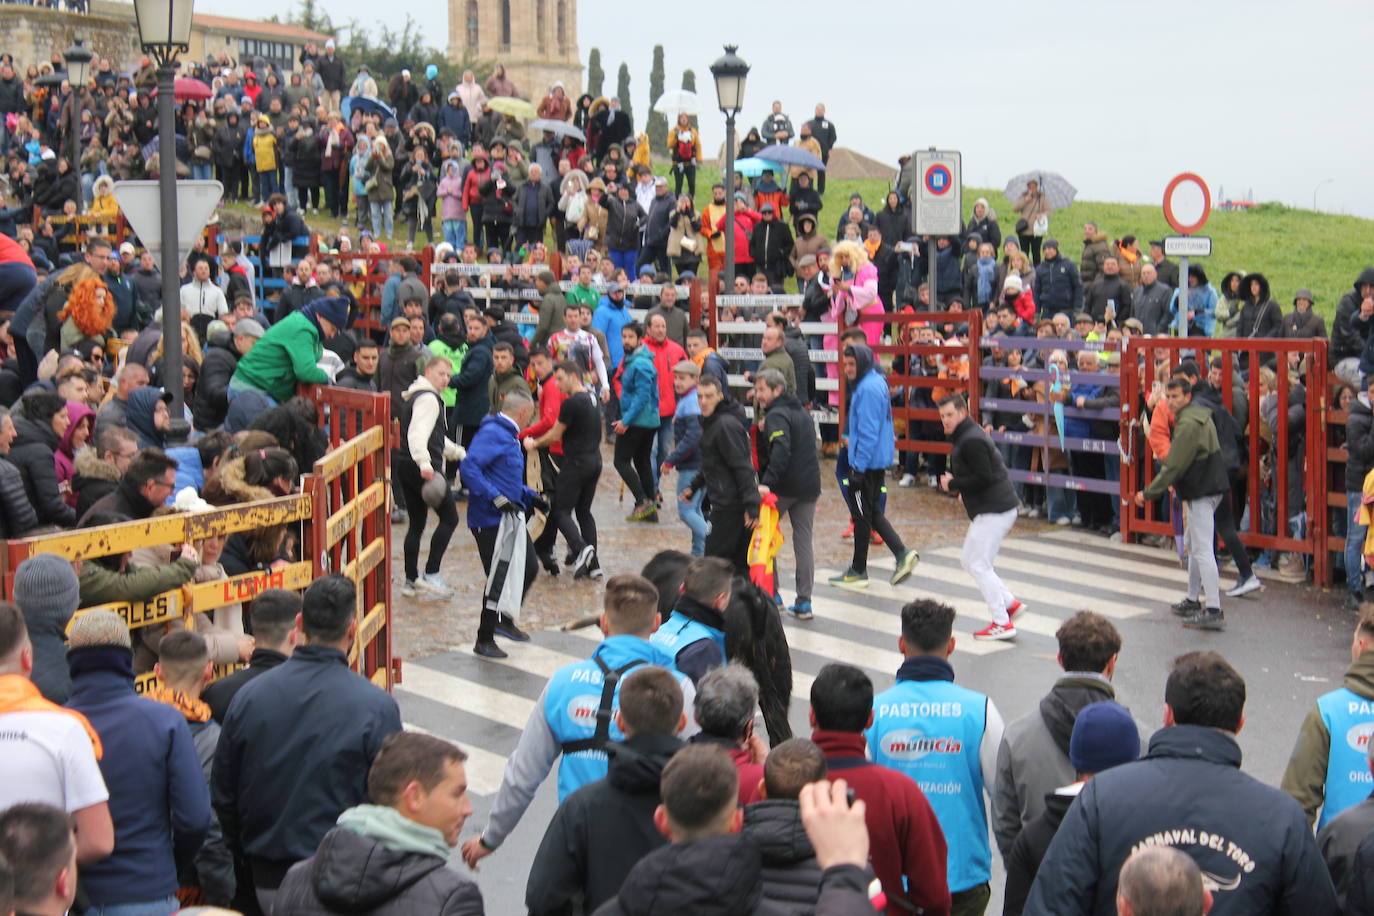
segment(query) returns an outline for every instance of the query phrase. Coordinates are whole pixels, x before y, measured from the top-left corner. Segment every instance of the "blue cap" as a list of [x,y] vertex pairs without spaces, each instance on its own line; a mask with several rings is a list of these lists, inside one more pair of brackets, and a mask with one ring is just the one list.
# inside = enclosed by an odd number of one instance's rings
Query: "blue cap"
[[1088,774],[1100,773],[1112,767],[1138,759],[1140,754],[1140,739],[1136,724],[1127,709],[1112,701],[1104,701],[1088,705],[1078,712],[1070,741],[1069,759],[1076,772]]

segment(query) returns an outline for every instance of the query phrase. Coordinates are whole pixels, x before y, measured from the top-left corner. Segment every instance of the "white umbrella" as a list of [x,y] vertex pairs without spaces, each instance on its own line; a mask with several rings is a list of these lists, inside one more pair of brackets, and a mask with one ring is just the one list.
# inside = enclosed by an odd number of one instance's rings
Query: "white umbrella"
[[1076,188],[1058,173],[1042,170],[1035,170],[1018,175],[1009,181],[1004,192],[1008,199],[1015,202],[1026,192],[1029,182],[1035,179],[1051,210],[1062,209],[1072,204],[1077,192]]
[[688,90],[679,89],[666,91],[652,106],[652,110],[667,114],[685,113],[689,115],[701,115],[701,103],[696,93]]

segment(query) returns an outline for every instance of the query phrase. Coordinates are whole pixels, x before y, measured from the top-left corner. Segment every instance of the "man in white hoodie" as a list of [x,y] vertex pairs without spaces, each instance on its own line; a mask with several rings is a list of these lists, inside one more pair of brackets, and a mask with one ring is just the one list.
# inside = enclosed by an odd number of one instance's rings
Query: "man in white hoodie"
[[[451,489],[443,479],[442,472],[445,460],[460,461],[466,456],[465,450],[447,437],[441,394],[448,386],[452,371],[448,357],[432,356],[423,363],[423,373],[404,391],[400,422],[405,447],[394,453],[393,468],[409,519],[409,525],[404,541],[405,577],[401,595],[414,598],[421,593],[437,598],[451,597],[452,592],[439,574],[440,563],[459,520]],[[432,537],[425,573],[420,577],[418,569],[419,550],[428,510],[432,506],[440,521]],[[441,498],[431,503],[425,499],[425,486],[437,478],[443,484]]]

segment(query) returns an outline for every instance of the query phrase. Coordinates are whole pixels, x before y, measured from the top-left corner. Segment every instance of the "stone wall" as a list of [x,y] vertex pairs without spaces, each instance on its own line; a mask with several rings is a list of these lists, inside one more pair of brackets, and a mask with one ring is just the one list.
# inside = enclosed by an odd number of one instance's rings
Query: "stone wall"
[[141,56],[136,29],[131,21],[100,16],[82,15],[15,4],[5,4],[3,34],[0,38],[0,51],[11,53],[21,74],[29,64],[47,62],[53,53],[59,54],[78,38],[96,54],[110,57],[116,71],[122,72],[135,66]]

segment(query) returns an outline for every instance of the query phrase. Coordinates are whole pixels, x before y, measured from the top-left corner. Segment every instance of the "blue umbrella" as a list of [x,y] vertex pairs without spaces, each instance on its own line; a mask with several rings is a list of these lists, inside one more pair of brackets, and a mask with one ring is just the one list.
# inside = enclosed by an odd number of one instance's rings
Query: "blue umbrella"
[[760,150],[755,154],[755,158],[766,160],[790,166],[795,166],[807,169],[823,170],[827,167],[821,159],[808,151],[799,147],[780,144],[773,144]]
[[767,161],[760,157],[749,157],[735,162],[734,167],[736,172],[746,177],[752,178],[761,175],[764,170],[771,170],[777,175],[783,175],[786,169],[776,161]]
[[396,117],[394,109],[376,97],[363,95],[364,96],[348,96],[343,99],[341,105],[341,113],[345,122],[350,121],[353,110],[358,110],[381,117],[383,121]]

